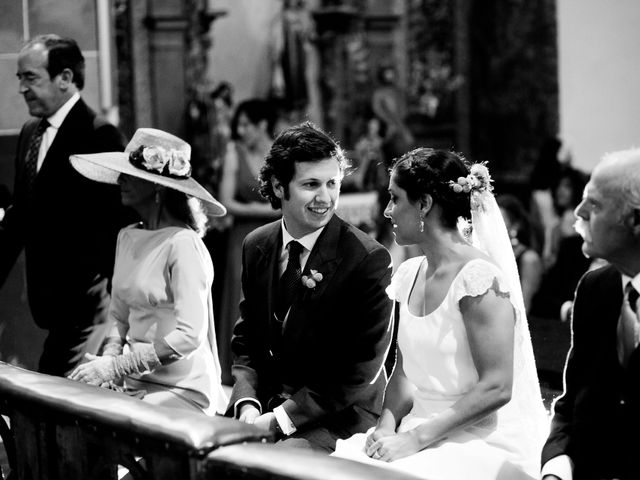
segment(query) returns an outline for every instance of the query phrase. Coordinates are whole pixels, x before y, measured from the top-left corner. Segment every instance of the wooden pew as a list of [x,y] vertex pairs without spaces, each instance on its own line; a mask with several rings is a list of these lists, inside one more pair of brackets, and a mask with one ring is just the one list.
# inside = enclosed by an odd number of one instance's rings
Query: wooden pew
[[[259,442],[273,440],[270,436],[252,426],[230,419],[219,417],[210,418],[200,414],[163,407],[152,406],[140,400],[108,390],[21,369],[0,362],[0,413],[9,419],[8,423],[2,418],[0,430],[11,468],[11,480],[85,479],[98,480],[116,478],[118,464],[127,467],[134,478],[171,479],[195,479],[201,476],[206,455],[217,448],[244,442]],[[141,456],[145,462],[135,461]]]
[[254,480],[418,480],[418,477],[371,465],[334,457],[312,451],[281,447],[271,444],[247,443],[247,444],[227,446],[211,452],[204,463],[204,478],[211,480],[229,480],[233,479]]
[[119,465],[126,467],[133,479],[201,480],[255,479],[286,480],[388,480],[415,480],[415,477],[306,450],[285,448],[268,443],[274,438],[254,427],[234,420],[150,405],[140,400],[111,391],[78,383],[62,378],[32,372],[0,362],[0,414],[0,432],[11,466],[10,480],[112,480],[117,478]]

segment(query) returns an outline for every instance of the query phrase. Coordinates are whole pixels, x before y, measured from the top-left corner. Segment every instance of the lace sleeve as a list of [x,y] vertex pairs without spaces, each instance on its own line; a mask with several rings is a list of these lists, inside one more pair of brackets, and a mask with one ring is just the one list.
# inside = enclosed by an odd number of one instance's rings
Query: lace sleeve
[[478,259],[470,262],[464,266],[455,285],[454,295],[457,303],[466,296],[475,297],[483,295],[491,289],[499,293],[504,293],[510,296],[510,291],[503,274],[497,266],[485,260]]

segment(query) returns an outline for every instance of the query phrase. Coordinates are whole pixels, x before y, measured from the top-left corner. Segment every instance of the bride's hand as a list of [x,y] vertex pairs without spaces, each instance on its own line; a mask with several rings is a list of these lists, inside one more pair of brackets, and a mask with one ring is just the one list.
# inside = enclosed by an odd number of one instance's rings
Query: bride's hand
[[369,447],[371,447],[374,443],[382,438],[387,436],[394,435],[396,431],[386,428],[381,427],[377,426],[372,433],[367,436],[365,444],[365,448],[368,452]]
[[367,455],[374,459],[387,462],[393,461],[416,453],[421,449],[417,436],[411,431],[402,433],[388,435],[379,439],[366,449]]

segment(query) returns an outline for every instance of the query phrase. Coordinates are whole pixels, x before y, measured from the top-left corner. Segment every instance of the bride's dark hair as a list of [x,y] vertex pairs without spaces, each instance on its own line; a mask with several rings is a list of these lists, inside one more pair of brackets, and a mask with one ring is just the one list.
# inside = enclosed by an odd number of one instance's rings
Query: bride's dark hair
[[467,161],[460,155],[450,151],[422,147],[413,150],[396,159],[389,172],[395,175],[395,181],[398,186],[406,191],[408,198],[413,202],[420,200],[424,194],[430,194],[434,201],[442,208],[442,220],[445,225],[451,228],[456,228],[459,216],[469,220],[471,215],[470,208],[470,195],[466,192],[455,192],[449,183],[451,181],[456,182],[459,177],[468,177],[470,167]]

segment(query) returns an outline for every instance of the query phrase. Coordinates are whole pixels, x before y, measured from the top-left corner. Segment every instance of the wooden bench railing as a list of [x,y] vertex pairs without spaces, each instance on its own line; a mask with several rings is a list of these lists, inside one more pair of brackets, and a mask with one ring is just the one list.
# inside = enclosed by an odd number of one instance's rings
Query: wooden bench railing
[[334,457],[306,450],[280,447],[272,444],[247,444],[227,446],[216,450],[208,455],[204,465],[206,479],[217,480],[247,479],[258,480],[418,480],[418,477],[391,470],[385,469],[371,465]]
[[[198,478],[204,459],[209,452],[222,446],[240,443],[271,440],[270,436],[254,427],[223,417],[210,418],[201,414],[164,407],[152,406],[140,400],[108,390],[75,382],[62,378],[39,374],[0,363],[0,413],[9,418],[9,424],[0,429],[12,472],[12,480],[69,479],[115,479],[118,464],[127,467],[134,478],[165,479],[169,480]],[[144,463],[135,461],[138,456],[144,458]]]
[[324,480],[328,479],[375,480],[390,479],[409,480],[414,478],[376,467],[299,449],[287,449],[269,444],[271,436],[252,426],[222,417],[211,418],[197,413],[150,405],[140,400],[111,391],[21,369],[0,362],[0,415],[0,434],[9,460],[11,480],[113,480],[117,478],[119,464],[127,469],[133,479],[202,480],[240,479]]

